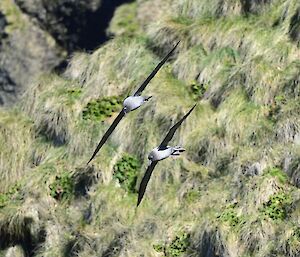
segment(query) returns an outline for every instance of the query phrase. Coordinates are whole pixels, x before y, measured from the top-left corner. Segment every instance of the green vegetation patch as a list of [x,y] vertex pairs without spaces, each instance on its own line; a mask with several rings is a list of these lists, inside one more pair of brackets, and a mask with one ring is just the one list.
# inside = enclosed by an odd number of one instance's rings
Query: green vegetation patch
[[66,171],[65,171],[61,174],[56,176],[54,182],[49,185],[50,193],[51,196],[55,199],[61,201],[70,200],[74,193],[74,182],[70,173]]
[[54,92],[52,93],[54,93],[53,97],[56,97],[61,100],[61,102],[63,105],[70,106],[74,105],[80,98],[82,94],[82,89],[80,88],[75,88],[67,89],[64,87]]
[[174,257],[181,256],[182,253],[186,252],[188,248],[190,245],[190,234],[189,234],[185,232],[180,232],[175,238],[167,248],[166,251],[166,256],[169,257]]
[[109,32],[118,36],[122,35],[126,35],[127,36],[132,37],[136,35],[140,32],[140,27],[137,18],[137,2],[132,2],[134,3],[124,4],[119,7],[118,7],[110,24],[109,28]]
[[136,192],[135,186],[136,186],[138,170],[139,171],[141,167],[141,164],[139,160],[135,157],[131,155],[127,154],[125,154],[121,159],[117,161],[113,168],[114,174],[113,172],[113,177],[118,180],[121,185],[126,191],[134,193]]
[[8,22],[8,26],[6,28],[6,32],[9,34],[13,32],[15,30],[22,29],[26,28],[26,26],[28,23],[21,11],[18,7],[13,1],[9,0],[1,0],[0,3],[0,8],[1,12],[3,12]]
[[175,237],[170,244],[166,245],[158,244],[153,245],[153,249],[157,252],[164,253],[164,256],[169,257],[176,257],[180,256],[187,251],[189,246],[190,246],[190,234],[186,232],[180,232],[179,234],[175,236]]
[[209,83],[199,83],[196,81],[192,81],[190,85],[190,89],[194,99],[197,100],[203,99],[202,98],[204,94],[207,90],[209,87]]
[[279,192],[279,193],[272,195],[267,203],[264,203],[263,208],[260,209],[261,214],[262,213],[273,220],[283,220],[286,218],[291,207],[292,202],[292,198],[290,194],[282,192]]
[[83,119],[88,120],[92,120],[101,121],[106,119],[107,118],[112,116],[114,112],[120,111],[119,110],[123,107],[121,107],[122,102],[121,98],[116,96],[111,96],[113,97],[107,97],[100,99],[94,100],[88,103],[87,105],[84,109],[82,115],[83,115]]
[[300,229],[299,227],[295,227],[293,230],[293,232],[289,238],[286,243],[287,243],[286,246],[290,253],[295,253],[296,255],[291,254],[290,256],[298,256],[297,254],[299,253],[300,249]]
[[72,89],[68,89],[66,92],[70,98],[74,99],[78,99],[81,95],[82,93],[82,89],[78,88],[74,88]]
[[17,183],[17,184],[13,186],[5,193],[0,193],[0,209],[4,207],[8,204],[8,202],[15,198],[16,194],[20,191],[20,184]]
[[195,189],[193,189],[189,191],[184,195],[184,198],[187,203],[191,203],[195,202],[200,199],[201,195],[200,191]]
[[286,173],[279,168],[275,167],[271,168],[270,168],[265,171],[264,174],[266,176],[276,177],[280,183],[284,184],[288,181],[288,177]]
[[236,205],[234,204],[230,204],[232,205],[227,206],[224,211],[223,211],[221,215],[218,216],[218,219],[222,222],[224,222],[228,224],[232,227],[236,227],[241,224],[244,223],[244,220],[242,216],[238,214],[235,208]]

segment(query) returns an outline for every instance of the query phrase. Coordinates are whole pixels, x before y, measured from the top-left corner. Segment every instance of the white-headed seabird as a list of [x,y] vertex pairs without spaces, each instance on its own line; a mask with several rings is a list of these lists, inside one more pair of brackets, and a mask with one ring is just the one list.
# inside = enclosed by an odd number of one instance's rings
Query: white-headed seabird
[[195,107],[196,103],[190,110],[187,114],[185,114],[181,120],[180,120],[171,128],[166,136],[160,145],[152,150],[148,156],[150,163],[141,182],[138,193],[138,200],[137,205],[138,207],[141,202],[143,197],[148,183],[150,179],[152,173],[154,169],[158,162],[171,156],[177,156],[181,154],[181,153],[185,151],[185,149],[179,146],[175,146],[175,147],[168,146],[169,141],[172,139],[176,131],[180,126],[184,120],[188,117]]
[[89,164],[93,159],[107,140],[110,135],[114,130],[118,124],[126,114],[138,108],[151,98],[151,97],[152,96],[148,97],[141,96],[141,94],[151,80],[156,74],[163,65],[168,59],[174,51],[178,45],[180,43],[178,42],[173,48],[165,57],[155,68],[145,81],[144,81],[138,89],[133,95],[126,98],[123,103],[123,108],[116,118],[115,119],[112,124],[103,136],[90,159],[87,164]]

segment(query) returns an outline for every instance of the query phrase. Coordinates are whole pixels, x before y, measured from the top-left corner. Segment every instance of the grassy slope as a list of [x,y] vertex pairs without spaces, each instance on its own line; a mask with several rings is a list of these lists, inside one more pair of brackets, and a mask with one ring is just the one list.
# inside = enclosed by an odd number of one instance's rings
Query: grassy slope
[[[114,17],[109,31],[117,36],[92,54],[78,53],[72,58],[64,76],[45,75],[33,84],[14,113],[2,110],[0,123],[2,147],[1,154],[1,169],[0,236],[23,243],[28,232],[34,243],[36,256],[142,256],[248,256],[298,256],[300,250],[299,207],[299,146],[299,51],[297,44],[288,37],[289,22],[297,7],[297,1],[274,1],[268,6],[252,6],[245,17],[245,8],[237,1],[213,1],[208,5],[199,0],[165,1],[161,9],[168,7],[169,12],[157,12],[156,18],[141,15],[145,10],[160,7],[160,1],[152,0],[121,6]],[[113,96],[124,97],[134,90],[160,59],[179,38],[182,42],[173,59],[161,71],[146,90],[144,95],[154,95],[150,102],[125,118],[89,169],[85,164],[102,134],[107,128],[113,116],[101,121],[83,119],[83,111],[92,100]],[[122,188],[113,177],[113,167],[126,152],[144,163],[138,174],[139,183],[147,164],[146,156],[168,129],[195,101],[199,102],[196,110],[177,133],[173,141],[174,145],[183,144],[188,151],[180,158],[168,159],[157,166],[140,209],[135,210],[137,195]],[[182,234],[190,236],[186,248]],[[46,232],[45,242],[38,235],[40,231]],[[23,219],[27,217],[33,221],[28,224]],[[83,188],[82,183],[89,188],[87,193]],[[16,156],[15,162],[8,156]],[[53,190],[58,199],[53,199]],[[1,248],[8,247],[4,242]]]

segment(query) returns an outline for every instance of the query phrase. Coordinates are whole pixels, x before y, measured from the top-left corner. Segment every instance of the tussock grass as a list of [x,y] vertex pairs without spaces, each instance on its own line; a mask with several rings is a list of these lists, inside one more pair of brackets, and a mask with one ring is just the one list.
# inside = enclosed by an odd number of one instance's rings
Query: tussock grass
[[138,3],[135,2],[131,3],[122,5],[118,8],[117,9],[111,21],[108,29],[108,33],[117,36],[123,36],[125,35],[130,37],[139,36],[142,32],[138,21],[136,17],[137,15],[137,4]]
[[[142,253],[146,256],[159,255],[152,246],[158,244],[174,249],[185,240],[178,240],[178,231],[188,231],[190,244],[184,256],[204,256],[208,251],[230,256],[266,256],[274,252],[279,256],[298,256],[299,190],[294,186],[299,184],[299,84],[299,48],[289,37],[290,20],[296,12],[298,1],[273,1],[262,8],[261,1],[247,7],[239,1],[213,1],[209,3],[198,0],[182,1],[139,1],[120,7],[110,27],[116,37],[91,53],[75,53],[63,75],[45,75],[38,79],[26,93],[20,105],[22,111],[30,117],[34,123],[27,122],[22,113],[11,117],[9,112],[1,110],[0,126],[2,143],[14,142],[0,152],[1,158],[9,158],[15,152],[17,161],[2,165],[7,184],[9,175],[22,180],[21,201],[7,200],[0,213],[6,231],[24,236],[21,214],[29,206],[28,198],[35,199],[40,219],[37,223],[45,227],[45,241],[38,245],[36,256],[62,256],[69,254],[76,256],[136,256]],[[142,94],[154,96],[138,110],[126,115],[101,151],[89,167],[85,166],[97,144],[119,110],[113,108],[108,113],[98,115],[103,99],[123,98],[132,93],[148,75],[163,56],[180,39],[181,43],[169,62],[161,70]],[[147,154],[160,143],[171,126],[186,113],[196,100],[197,107],[176,133],[170,145],[181,145],[188,150],[179,158],[169,158],[158,164],[151,178],[142,204],[135,210],[137,198],[136,190],[148,164]],[[265,209],[278,209],[276,203],[280,194],[290,195],[285,202],[291,207],[281,218],[273,220]],[[58,201],[51,197],[51,187],[56,195],[65,173],[67,183],[68,201]],[[89,115],[101,116],[101,120],[83,117],[87,106],[91,106]],[[7,225],[13,215],[11,209],[21,213]],[[123,155],[136,157],[135,161],[126,159],[124,164]],[[151,8],[160,10],[150,15]],[[13,169],[16,174],[6,172]],[[122,186],[127,178],[130,182]],[[133,19],[133,13],[139,16]]]
[[146,40],[142,38],[136,39],[132,39],[125,37],[120,37],[108,43],[90,55],[80,54],[75,55],[70,62],[69,67],[66,72],[66,76],[71,79],[78,81],[80,85],[85,88],[84,97],[88,100],[91,98],[97,98],[105,96],[119,95],[125,93],[132,93],[133,89],[137,88],[140,83],[145,79],[155,65],[151,66],[151,62],[154,62],[153,56],[145,48],[146,44]]
[[196,19],[200,17],[208,17],[213,16],[217,17],[231,15],[239,15],[242,11],[242,6],[241,1],[230,1],[232,0],[226,1],[214,0],[208,4],[202,1],[196,0],[181,0],[173,3],[173,7],[176,15]]
[[30,159],[32,152],[33,130],[33,125],[31,121],[22,114],[20,112],[12,110],[7,112],[3,110],[0,110],[0,142],[1,146],[0,157],[0,183],[1,187],[0,192],[5,192],[8,188],[16,183],[26,173],[30,165]]
[[43,232],[43,225],[42,218],[44,214],[45,209],[45,205],[41,204],[37,204],[33,198],[27,198],[25,202],[21,205],[11,205],[1,210],[0,215],[0,234],[1,238],[0,247],[4,249],[9,246],[18,244],[22,246],[23,249],[26,253],[28,255],[33,253],[33,248],[43,240],[42,236]]

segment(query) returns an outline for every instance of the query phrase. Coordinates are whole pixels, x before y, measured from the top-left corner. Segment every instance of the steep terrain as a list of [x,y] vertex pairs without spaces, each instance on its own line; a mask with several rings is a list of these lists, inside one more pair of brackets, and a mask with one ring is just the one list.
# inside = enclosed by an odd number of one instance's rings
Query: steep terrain
[[86,1],[62,0],[51,1],[41,0],[1,0],[0,7],[0,105],[10,105],[19,101],[19,98],[27,87],[35,78],[44,73],[51,73],[53,69],[60,70],[65,66],[66,59],[76,51],[81,50],[92,50],[107,40],[106,29],[116,7],[129,0],[90,0]]
[[[11,109],[0,109],[0,256],[52,256],[137,256],[258,257],[297,257],[300,253],[300,49],[300,3],[296,0],[211,0],[140,0],[119,6],[107,30],[113,38],[91,53],[79,52],[74,54],[63,74],[45,73],[32,82],[18,105]],[[152,99],[138,110],[127,115],[91,165],[86,164],[99,140],[121,108],[122,99],[134,90],[178,40],[182,41],[168,64],[164,66],[145,91],[145,95],[153,95]],[[161,140],[172,124],[182,116],[196,101],[198,106],[176,134],[171,144],[184,146],[187,151],[180,158],[169,158],[158,164],[151,179],[142,204],[136,209],[137,189],[148,163],[147,155]]]

